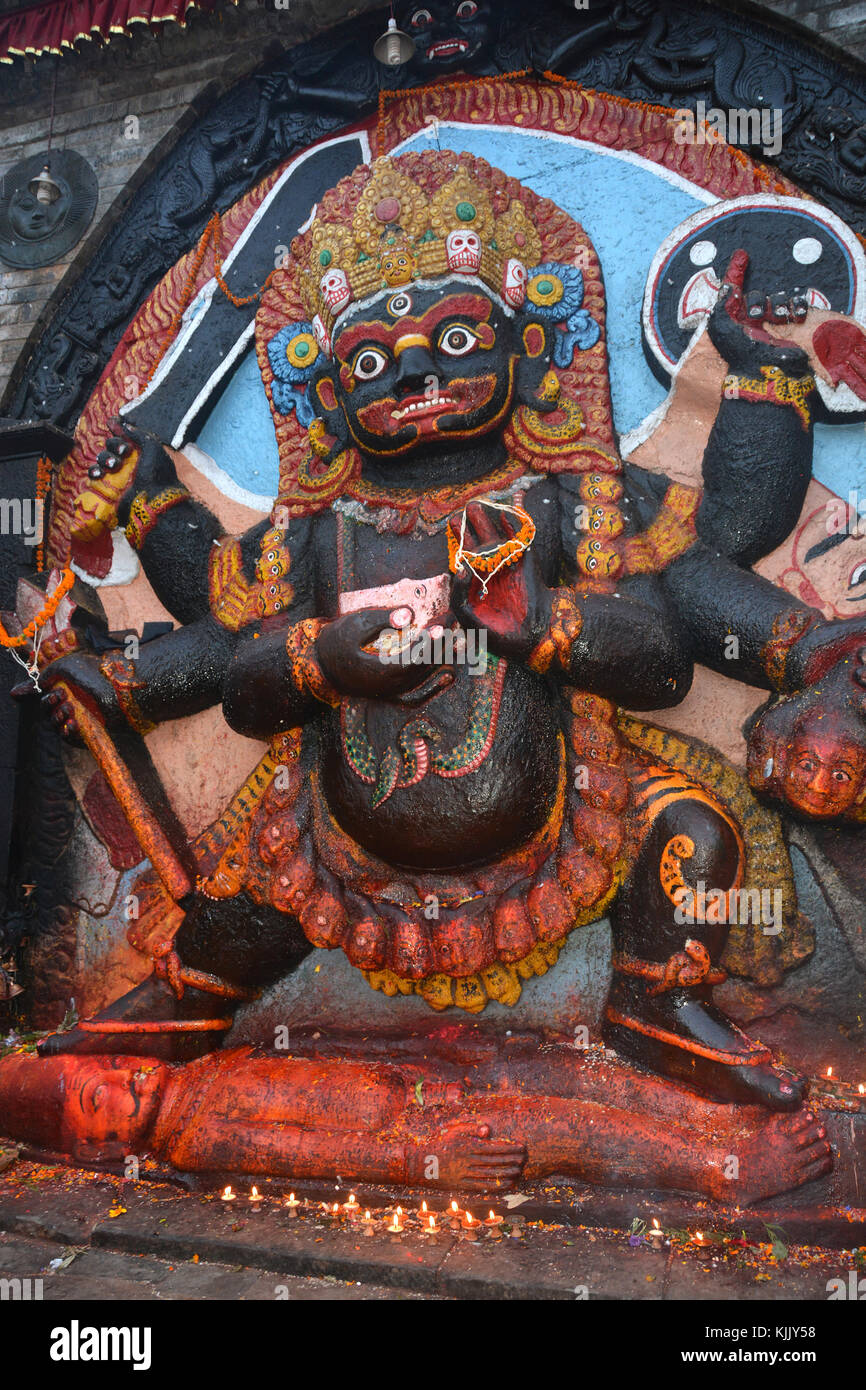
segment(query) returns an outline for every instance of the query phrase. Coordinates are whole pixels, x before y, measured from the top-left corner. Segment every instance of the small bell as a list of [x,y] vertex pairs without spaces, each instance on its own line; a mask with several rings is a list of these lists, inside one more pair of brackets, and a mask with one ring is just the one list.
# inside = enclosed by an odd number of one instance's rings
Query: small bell
[[34,195],[38,202],[44,205],[51,205],[61,196],[62,190],[56,180],[51,176],[49,164],[46,162],[38,176],[34,176],[28,183],[28,189]]
[[388,66],[399,66],[409,61],[415,50],[415,44],[409,35],[398,29],[396,20],[392,17],[388,22],[388,29],[379,37],[374,46],[374,56],[378,62]]

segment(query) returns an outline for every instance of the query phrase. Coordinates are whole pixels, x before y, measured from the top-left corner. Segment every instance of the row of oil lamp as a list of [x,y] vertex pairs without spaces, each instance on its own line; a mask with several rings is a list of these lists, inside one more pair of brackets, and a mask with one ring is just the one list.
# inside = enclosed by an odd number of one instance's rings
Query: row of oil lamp
[[[423,1201],[417,1211],[408,1212],[398,1205],[393,1212],[389,1210],[390,1222],[383,1217],[375,1218],[369,1209],[363,1211],[353,1191],[346,1202],[315,1203],[315,1214],[329,1216],[335,1220],[358,1226],[365,1236],[373,1236],[377,1231],[399,1236],[411,1227],[417,1227],[420,1234],[433,1236],[446,1231],[455,1232],[470,1240],[477,1239],[480,1233],[498,1238],[505,1218],[491,1210],[486,1218],[478,1219],[467,1209],[461,1209],[456,1200],[452,1200],[448,1211],[436,1213],[430,1211],[427,1201]],[[282,1204],[290,1217],[296,1217],[304,1203],[292,1191]],[[264,1198],[254,1185],[246,1199],[249,1210],[258,1211],[263,1207]],[[229,1207],[240,1198],[228,1185],[221,1194],[221,1201]]]

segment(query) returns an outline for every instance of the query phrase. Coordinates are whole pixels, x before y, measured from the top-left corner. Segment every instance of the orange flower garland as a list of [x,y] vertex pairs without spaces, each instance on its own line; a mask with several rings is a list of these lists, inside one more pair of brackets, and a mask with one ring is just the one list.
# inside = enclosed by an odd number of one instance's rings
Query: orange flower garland
[[46,603],[34,619],[18,635],[12,636],[6,630],[1,620],[0,622],[0,645],[6,648],[19,648],[29,644],[43,624],[53,617],[60,603],[75,582],[75,575],[69,566],[67,566],[57,586],[51,594],[47,596]]

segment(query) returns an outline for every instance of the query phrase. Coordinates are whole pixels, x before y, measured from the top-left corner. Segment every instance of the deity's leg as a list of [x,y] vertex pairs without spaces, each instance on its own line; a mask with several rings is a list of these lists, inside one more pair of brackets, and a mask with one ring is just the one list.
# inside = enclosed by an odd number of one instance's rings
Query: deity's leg
[[174,940],[172,954],[157,960],[153,976],[71,1031],[51,1035],[38,1045],[42,1056],[67,1053],[114,1054],[126,1052],[173,1061],[188,1061],[220,1046],[238,1006],[256,995],[256,991],[291,972],[313,948],[295,918],[267,906],[255,904],[243,893],[234,898],[216,901],[199,894],[194,900]]
[[613,983],[607,1009],[604,1036],[625,1057],[665,1075],[681,1079],[707,1095],[722,1100],[762,1104],[773,1109],[793,1110],[803,1102],[803,1082],[775,1065],[768,1050],[752,1042],[712,1004],[712,984],[725,977],[717,966],[728,935],[729,893],[741,880],[743,850],[733,824],[708,798],[686,791],[669,793],[651,825],[631,875],[611,913],[615,946]]

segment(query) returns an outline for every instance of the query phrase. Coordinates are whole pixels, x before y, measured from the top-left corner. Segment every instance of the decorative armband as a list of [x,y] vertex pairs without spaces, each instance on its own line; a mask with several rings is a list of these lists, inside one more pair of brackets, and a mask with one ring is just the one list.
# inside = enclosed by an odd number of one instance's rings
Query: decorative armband
[[256,591],[244,575],[240,542],[236,537],[225,537],[212,547],[209,558],[208,581],[209,605],[212,613],[219,623],[229,631],[236,632],[250,619],[249,609]]
[[556,658],[563,672],[568,672],[572,644],[580,633],[582,626],[582,615],[574,594],[568,589],[554,590],[549,630],[531,654],[527,663],[530,668],[539,674],[545,674]]
[[328,682],[314,653],[314,645],[326,621],[322,619],[307,619],[293,625],[288,631],[286,647],[290,660],[291,676],[294,686],[300,694],[310,694],[323,703],[336,707],[340,704],[341,696]]
[[772,626],[772,637],[761,650],[760,657],[762,665],[773,687],[779,691],[784,688],[787,661],[791,650],[796,644],[819,620],[819,615],[811,611],[795,610],[777,616]]
[[792,406],[796,411],[804,430],[808,430],[811,422],[811,414],[808,404],[808,398],[815,389],[815,378],[811,374],[800,378],[789,377],[778,367],[761,366],[761,378],[745,378],[732,374],[726,376],[723,385],[723,394],[727,398]]
[[120,707],[130,727],[136,732],[143,735],[153,730],[157,726],[144,716],[138,705],[133,692],[146,686],[146,682],[137,677],[134,662],[108,653],[100,659],[99,668],[101,673],[113,687]]
[[151,499],[145,492],[138,493],[131,504],[129,517],[125,530],[127,539],[134,550],[139,551],[149,533],[164,513],[190,496],[186,487],[168,487]]

